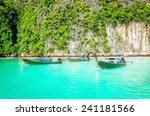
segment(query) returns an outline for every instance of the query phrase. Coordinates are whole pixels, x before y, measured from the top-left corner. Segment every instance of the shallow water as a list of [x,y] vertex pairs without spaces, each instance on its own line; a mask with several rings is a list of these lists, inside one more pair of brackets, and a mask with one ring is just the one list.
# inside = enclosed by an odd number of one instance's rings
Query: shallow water
[[67,61],[62,64],[40,65],[29,65],[25,64],[16,58],[11,59],[7,59],[1,58],[0,61],[0,98],[11,99],[9,98],[18,99],[23,98],[27,99],[31,98],[32,99],[59,99],[57,98],[66,99],[108,99],[106,98],[113,99],[143,99],[150,98],[150,58],[128,58],[129,61],[133,61],[133,64],[129,62],[126,67],[111,69],[103,69],[97,68],[95,60],[88,62],[69,62]]

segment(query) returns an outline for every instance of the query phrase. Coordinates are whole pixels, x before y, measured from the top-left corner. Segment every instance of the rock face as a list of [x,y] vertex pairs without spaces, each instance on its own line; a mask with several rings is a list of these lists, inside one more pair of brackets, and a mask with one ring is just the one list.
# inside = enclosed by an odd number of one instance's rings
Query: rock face
[[[143,22],[131,22],[128,24],[119,24],[115,26],[113,26],[110,24],[106,24],[106,28],[108,43],[111,47],[111,51],[108,53],[103,53],[102,47],[100,47],[98,46],[100,52],[99,55],[115,55],[119,52],[123,52],[125,56],[135,56],[150,55],[150,25],[148,25]],[[70,33],[72,37],[71,38],[69,41],[68,50],[68,52],[66,52],[55,50],[53,54],[68,54],[68,53],[73,56],[81,55],[86,53],[86,51],[90,51],[92,50],[91,45],[83,45],[82,47],[82,41],[84,37],[82,36],[83,34],[82,27],[80,27],[76,25],[75,24],[72,28],[74,29]],[[90,6],[93,10],[97,10],[99,8],[98,4],[98,0],[82,0],[85,2],[90,5]],[[61,2],[59,3],[61,6],[65,6],[67,4],[72,3],[75,1],[73,0],[61,0]],[[135,2],[132,0],[127,0],[129,1],[121,0],[120,0],[123,5],[131,5]],[[92,32],[87,33],[88,37],[86,38],[95,38],[92,40],[98,40],[96,39],[100,37],[94,37]],[[141,0],[144,2],[144,1],[148,3],[150,3],[149,2],[145,0]],[[51,46],[50,43],[46,43],[50,45],[46,45],[50,47]]]
[[[150,38],[149,40],[150,34],[150,26],[148,26],[144,23],[141,22],[141,23],[132,22],[128,24],[118,24],[118,25],[114,27],[110,24],[107,24],[106,27],[108,42],[111,47],[111,51],[106,55],[115,55],[119,52],[123,52],[125,56],[135,56],[150,55]],[[78,51],[78,45],[81,44],[79,40],[70,40],[69,49],[70,53],[72,54]],[[103,54],[105,53],[100,53]],[[89,35],[90,37],[90,34]]]
[[124,24],[124,25],[119,24],[115,27],[114,27],[111,25],[106,25],[107,32],[109,43],[112,47],[112,49],[110,53],[114,54],[120,51],[124,52],[126,56],[127,55],[150,55],[150,42],[149,38],[150,26],[148,26],[144,23],[138,23],[132,22],[127,25]]
[[[115,55],[119,52],[123,52],[125,56],[141,56],[150,55],[150,25],[148,25],[142,22],[132,22],[128,24],[119,24],[116,26],[115,27],[110,24],[108,24],[107,23],[106,28],[108,43],[111,47],[111,51],[108,53],[103,53],[103,52],[102,48],[99,48],[100,53],[97,54],[102,55]],[[78,56],[86,54],[86,51],[90,51],[92,49],[89,45],[83,46],[81,46],[85,48],[80,48],[80,45],[82,45],[82,37],[81,33],[79,36],[76,32],[78,31],[76,30],[74,30],[75,32],[72,32],[73,39],[70,40],[69,43],[68,47],[69,51],[68,53],[61,51],[57,51],[57,50],[53,53],[51,53],[59,56],[62,55],[68,55],[68,54],[72,56]],[[89,39],[93,37],[93,35],[90,31],[88,34]]]

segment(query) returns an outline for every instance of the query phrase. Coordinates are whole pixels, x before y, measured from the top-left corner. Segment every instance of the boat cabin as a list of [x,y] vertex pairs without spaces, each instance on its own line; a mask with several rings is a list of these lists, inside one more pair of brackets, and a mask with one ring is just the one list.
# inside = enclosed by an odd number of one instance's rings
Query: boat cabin
[[125,59],[123,57],[119,57],[115,58],[113,57],[109,57],[111,58],[106,58],[105,61],[111,63],[125,63]]

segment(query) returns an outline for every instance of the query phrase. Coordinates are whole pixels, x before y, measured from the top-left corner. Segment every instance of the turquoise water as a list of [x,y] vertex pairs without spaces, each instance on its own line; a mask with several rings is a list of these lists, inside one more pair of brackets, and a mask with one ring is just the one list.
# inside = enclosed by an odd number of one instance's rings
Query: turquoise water
[[135,62],[132,64],[130,63],[125,67],[113,69],[98,69],[96,66],[95,60],[88,62],[67,62],[67,61],[62,64],[44,65],[27,65],[22,62],[17,58],[11,59],[2,59],[1,57],[0,62],[0,98],[11,99],[9,98],[17,99],[23,98],[30,99],[28,98],[35,99],[60,99],[58,98],[65,99],[71,99],[69,98],[77,99],[108,99],[106,98],[113,99],[126,99],[133,98],[135,99],[140,98],[144,99],[149,98],[150,100],[150,58],[128,58],[128,60]]

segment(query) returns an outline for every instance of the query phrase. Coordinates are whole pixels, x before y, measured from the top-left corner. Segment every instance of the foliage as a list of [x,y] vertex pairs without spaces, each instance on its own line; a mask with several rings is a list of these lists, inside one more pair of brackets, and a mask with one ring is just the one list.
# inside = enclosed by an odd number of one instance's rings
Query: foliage
[[126,5],[120,4],[122,3],[118,1],[120,0],[109,0],[109,2],[107,3],[103,1],[105,0],[100,0],[100,3],[103,3],[103,7],[100,9],[99,13],[102,18],[106,23],[110,23],[116,25],[118,23],[127,23],[131,21],[139,22],[143,21],[141,22],[149,22],[150,10],[150,4],[148,4],[144,2],[137,2],[137,1],[132,5]]
[[[135,0],[135,2],[131,4],[121,0],[97,0],[99,3],[99,9],[95,11],[91,9],[89,4],[88,4],[83,0],[76,0],[64,6],[60,4],[60,0],[0,0],[0,55],[15,55],[23,53],[32,54],[37,56],[42,55],[47,52],[54,52],[55,49],[59,50],[68,51],[68,45],[70,40],[76,38],[81,41],[80,49],[84,50],[82,48],[89,46],[93,49],[97,50],[101,49],[105,52],[110,52],[111,48],[108,43],[107,35],[106,30],[106,24],[111,24],[115,27],[118,23],[125,24],[133,21],[137,22],[141,22],[150,23],[150,6],[147,2],[143,2]],[[46,44],[52,45],[46,50]],[[73,36],[72,32],[76,34],[75,30],[78,33]],[[87,34],[92,33],[91,37]],[[119,37],[118,41],[121,41]]]
[[72,26],[75,25],[80,26],[82,19],[80,18],[81,14],[84,15],[86,11],[87,13],[89,10],[89,6],[84,3],[80,1],[75,1],[74,4],[69,4],[65,6],[67,7],[61,8],[62,7],[54,8],[51,13],[47,16],[45,25],[48,27],[47,34],[48,37],[49,35],[51,39],[50,42],[53,43],[53,48],[55,45],[55,49],[68,51],[68,42],[71,38],[71,33],[70,35],[71,30],[73,30]]
[[15,34],[17,34],[13,32],[15,31],[14,25],[15,27],[15,23],[13,19],[14,19],[15,13],[9,6],[6,6],[1,0],[0,5],[0,55],[6,55],[17,54],[16,49],[15,51],[16,45],[16,41],[15,36],[16,38]]
[[148,37],[150,43],[150,34]]

